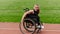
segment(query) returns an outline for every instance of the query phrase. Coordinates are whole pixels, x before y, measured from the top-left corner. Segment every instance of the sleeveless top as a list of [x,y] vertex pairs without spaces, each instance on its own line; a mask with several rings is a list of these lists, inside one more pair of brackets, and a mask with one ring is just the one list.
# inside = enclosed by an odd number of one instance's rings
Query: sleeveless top
[[32,18],[37,18],[39,13],[37,13],[39,12],[34,10],[34,14],[27,14],[26,18],[27,17]]

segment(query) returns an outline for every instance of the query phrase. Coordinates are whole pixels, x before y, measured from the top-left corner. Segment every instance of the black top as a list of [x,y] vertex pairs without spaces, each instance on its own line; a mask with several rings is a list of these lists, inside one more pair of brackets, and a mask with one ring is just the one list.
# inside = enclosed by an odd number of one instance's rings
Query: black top
[[38,11],[35,11],[34,9],[34,14],[27,14],[27,16],[25,17],[34,18],[38,17]]

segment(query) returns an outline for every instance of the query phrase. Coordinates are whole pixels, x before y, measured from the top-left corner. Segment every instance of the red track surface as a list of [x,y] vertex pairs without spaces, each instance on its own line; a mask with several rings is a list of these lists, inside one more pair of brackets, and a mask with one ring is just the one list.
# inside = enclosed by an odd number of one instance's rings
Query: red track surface
[[[0,23],[0,34],[22,34],[19,29],[19,24],[17,23]],[[43,31],[40,32],[40,34],[60,34],[60,24],[44,24],[45,28],[41,30]]]

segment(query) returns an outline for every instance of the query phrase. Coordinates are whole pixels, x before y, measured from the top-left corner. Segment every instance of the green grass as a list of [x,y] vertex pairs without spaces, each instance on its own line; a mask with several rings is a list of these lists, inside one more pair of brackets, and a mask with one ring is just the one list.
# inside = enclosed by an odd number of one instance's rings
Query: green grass
[[39,4],[41,10],[41,14],[38,15],[41,17],[41,21],[45,22],[46,23],[60,23],[60,0],[35,0],[37,1],[33,0],[32,1],[30,0],[0,0],[0,22],[20,22],[21,20],[21,18],[24,12],[23,9],[27,7],[28,8],[33,9],[33,5],[37,3],[38,4]]

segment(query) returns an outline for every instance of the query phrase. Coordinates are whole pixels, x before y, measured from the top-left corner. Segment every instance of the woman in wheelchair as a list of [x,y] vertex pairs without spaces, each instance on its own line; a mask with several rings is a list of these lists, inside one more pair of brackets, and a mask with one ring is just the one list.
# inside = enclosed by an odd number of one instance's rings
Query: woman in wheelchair
[[39,22],[39,18],[38,14],[40,13],[39,6],[38,4],[35,4],[33,8],[33,10],[26,11],[23,16],[21,21],[22,23],[25,17],[28,18],[30,18],[34,20],[36,24],[38,24],[37,28],[41,28],[39,27],[43,28],[43,26],[41,27]]

